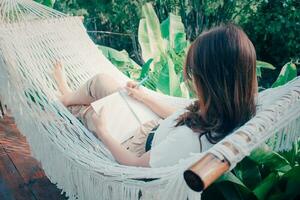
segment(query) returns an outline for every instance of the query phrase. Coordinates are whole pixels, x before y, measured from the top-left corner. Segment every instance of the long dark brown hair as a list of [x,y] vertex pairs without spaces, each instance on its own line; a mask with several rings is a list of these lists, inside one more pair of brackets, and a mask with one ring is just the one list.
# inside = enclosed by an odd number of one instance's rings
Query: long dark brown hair
[[186,125],[194,131],[199,132],[200,136],[205,135],[211,143],[216,143],[230,133],[237,127],[242,125],[252,117],[256,111],[256,105],[255,98],[257,91],[256,66],[256,54],[254,46],[242,29],[235,25],[231,24],[227,24],[213,28],[201,34],[191,45],[188,51],[184,69],[184,75],[187,81],[192,82],[198,98],[194,103],[187,107],[187,111],[178,118],[176,126]]

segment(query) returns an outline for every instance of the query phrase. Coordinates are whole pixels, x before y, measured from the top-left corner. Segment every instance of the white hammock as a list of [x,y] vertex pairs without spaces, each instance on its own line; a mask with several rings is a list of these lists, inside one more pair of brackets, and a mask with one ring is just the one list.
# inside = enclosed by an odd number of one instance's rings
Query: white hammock
[[[55,183],[66,192],[70,199],[82,199],[86,200],[105,199],[199,199],[200,193],[194,192],[188,188],[183,179],[183,171],[208,152],[192,155],[188,158],[171,167],[157,168],[143,168],[124,166],[117,164],[110,153],[101,142],[97,139],[56,99],[55,92],[57,88],[51,74],[54,61],[61,60],[65,66],[69,85],[74,90],[95,74],[100,72],[109,74],[124,84],[128,79],[103,56],[88,36],[80,19],[76,17],[70,17],[29,0],[0,0],[0,95],[11,110],[19,129],[27,138],[33,154],[42,164],[44,170],[51,181]],[[231,164],[231,169],[245,156],[268,139],[276,150],[288,149],[293,141],[300,136],[300,77],[282,87],[267,90],[259,94],[259,108],[256,116],[243,126],[208,151],[221,158],[225,157]],[[154,93],[159,98],[179,107],[188,105],[190,100],[166,96],[158,93]],[[242,131],[252,139],[246,142],[238,133]],[[232,145],[237,152],[227,147],[226,143]],[[146,182],[142,179],[152,179]]]

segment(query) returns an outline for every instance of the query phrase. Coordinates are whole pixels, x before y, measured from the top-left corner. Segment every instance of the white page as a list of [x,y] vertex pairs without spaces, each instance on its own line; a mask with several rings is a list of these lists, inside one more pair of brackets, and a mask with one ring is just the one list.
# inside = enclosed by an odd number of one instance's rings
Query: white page
[[155,119],[159,119],[159,116],[154,113],[150,108],[143,103],[131,97],[129,97],[127,94],[123,95],[124,96],[129,105],[135,113],[135,114],[139,119],[142,124],[152,120]]
[[106,110],[105,116],[108,130],[114,139],[115,139],[120,143],[122,143],[131,137],[132,137],[135,132],[140,128],[141,124],[146,123],[146,122],[155,119],[160,118],[150,110],[147,106],[140,102],[128,96],[126,92],[121,91],[121,93],[117,92],[113,94],[92,103],[91,105],[96,112],[98,113],[102,106],[105,106]]

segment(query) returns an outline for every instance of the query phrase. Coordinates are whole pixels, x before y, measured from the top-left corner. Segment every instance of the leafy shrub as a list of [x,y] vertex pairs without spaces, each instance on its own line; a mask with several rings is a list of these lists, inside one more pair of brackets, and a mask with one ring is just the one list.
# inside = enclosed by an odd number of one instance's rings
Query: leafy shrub
[[299,36],[300,28],[300,1],[296,0],[275,0],[269,1],[263,0],[256,0],[257,3],[243,14],[245,17],[239,19],[238,22],[245,30],[255,45],[257,52],[258,58],[272,63],[276,66],[282,66],[291,59],[298,59],[300,54],[300,34]]
[[[141,57],[146,61],[145,65],[140,68],[140,75],[137,79],[135,72],[137,68],[135,63],[128,57],[128,53],[124,58],[124,52],[118,52],[112,49],[108,49],[107,47],[100,46],[99,48],[103,51],[105,56],[113,62],[116,66],[122,70],[125,62],[129,67],[128,71],[124,73],[128,75],[132,78],[139,80],[149,75],[149,78],[145,85],[149,88],[169,95],[175,96],[190,97],[191,94],[188,91],[182,76],[182,68],[187,48],[190,43],[186,40],[186,36],[182,22],[180,17],[170,14],[168,18],[160,24],[156,14],[151,4],[148,3],[143,6],[143,12],[144,18],[140,20],[138,34],[138,38],[142,51]],[[112,55],[116,55],[113,58]]]
[[[148,3],[143,6],[143,12],[144,18],[141,19],[139,24],[138,35],[139,44],[141,47],[141,57],[147,62],[141,67],[129,57],[128,53],[124,50],[120,51],[104,46],[99,46],[99,48],[107,58],[125,74],[131,78],[136,80],[140,80],[146,76],[149,76],[149,80],[146,82],[145,86],[153,90],[161,92],[168,95],[186,97],[188,98],[195,95],[189,91],[186,84],[183,79],[182,73],[184,61],[189,44],[190,43],[186,39],[185,29],[180,16],[170,13],[167,19],[160,24],[157,16],[151,4]],[[274,66],[268,63],[260,61],[257,61],[257,71],[258,77],[261,77],[262,69],[270,69],[275,70]]]

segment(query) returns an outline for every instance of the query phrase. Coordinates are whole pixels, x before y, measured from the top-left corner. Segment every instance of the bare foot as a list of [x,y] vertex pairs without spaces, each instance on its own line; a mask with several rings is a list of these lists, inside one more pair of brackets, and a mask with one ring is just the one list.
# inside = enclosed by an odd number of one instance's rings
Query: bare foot
[[65,73],[64,69],[60,61],[57,61],[54,65],[53,74],[57,84],[59,90],[63,96],[66,95],[70,94],[72,92],[68,85],[67,84]]

